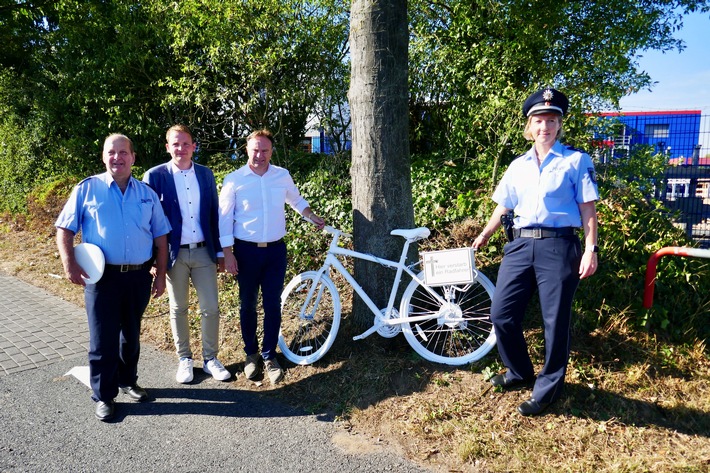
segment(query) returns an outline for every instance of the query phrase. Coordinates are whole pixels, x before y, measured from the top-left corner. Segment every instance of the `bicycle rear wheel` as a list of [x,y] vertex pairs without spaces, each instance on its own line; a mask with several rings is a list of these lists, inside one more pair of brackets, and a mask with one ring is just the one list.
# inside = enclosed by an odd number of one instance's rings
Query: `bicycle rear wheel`
[[[339,328],[341,306],[338,292],[333,283],[327,276],[323,275],[320,279],[316,280],[318,274],[314,271],[308,271],[295,276],[287,285],[281,295],[282,315],[281,329],[278,342],[281,351],[288,360],[296,364],[304,365],[313,363],[323,357],[333,344]],[[308,299],[310,288],[314,288],[312,297]]]
[[[473,283],[466,285],[451,285],[436,287],[426,287],[413,280],[403,294],[400,311],[402,317],[431,316],[426,320],[408,323],[403,323],[403,332],[407,340],[414,350],[427,360],[450,365],[463,365],[480,359],[492,349],[496,341],[493,325],[490,319],[491,300],[496,286],[479,271]],[[445,302],[441,303],[427,290],[434,290]],[[422,281],[424,276],[422,272],[418,276]]]

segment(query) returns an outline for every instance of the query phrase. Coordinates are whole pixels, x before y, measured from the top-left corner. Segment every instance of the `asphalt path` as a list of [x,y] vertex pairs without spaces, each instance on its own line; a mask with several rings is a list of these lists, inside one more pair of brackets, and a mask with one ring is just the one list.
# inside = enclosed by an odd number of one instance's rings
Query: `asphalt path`
[[221,383],[195,369],[195,382],[188,385],[177,384],[174,379],[174,355],[143,344],[139,367],[139,383],[149,391],[151,402],[134,403],[121,393],[117,399],[116,420],[106,423],[96,420],[89,388],[74,374],[87,364],[86,351],[88,340],[84,310],[11,277],[0,276],[0,370],[0,472],[259,472],[408,472],[425,471],[386,446],[379,446],[345,432],[329,419],[322,419],[289,406],[267,395],[235,388],[233,383]]

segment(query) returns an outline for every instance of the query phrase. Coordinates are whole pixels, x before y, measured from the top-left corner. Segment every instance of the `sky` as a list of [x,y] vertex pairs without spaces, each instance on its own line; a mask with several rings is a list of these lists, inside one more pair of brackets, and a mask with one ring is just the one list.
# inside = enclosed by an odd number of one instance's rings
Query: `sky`
[[639,60],[640,68],[650,74],[653,81],[657,81],[651,92],[644,91],[622,98],[620,102],[621,110],[625,112],[635,112],[677,110],[701,110],[703,115],[710,115],[710,14],[695,13],[683,19],[684,27],[674,35],[686,42],[686,48],[681,52],[675,51],[664,53],[654,51],[643,53],[643,57]]

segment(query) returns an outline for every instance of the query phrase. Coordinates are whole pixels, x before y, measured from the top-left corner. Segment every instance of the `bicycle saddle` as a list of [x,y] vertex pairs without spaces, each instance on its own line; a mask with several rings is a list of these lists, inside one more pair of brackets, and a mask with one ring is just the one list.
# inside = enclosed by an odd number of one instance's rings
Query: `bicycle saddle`
[[391,235],[403,237],[408,240],[418,240],[427,238],[430,234],[429,228],[424,227],[418,227],[420,228],[408,229],[396,229],[391,231]]

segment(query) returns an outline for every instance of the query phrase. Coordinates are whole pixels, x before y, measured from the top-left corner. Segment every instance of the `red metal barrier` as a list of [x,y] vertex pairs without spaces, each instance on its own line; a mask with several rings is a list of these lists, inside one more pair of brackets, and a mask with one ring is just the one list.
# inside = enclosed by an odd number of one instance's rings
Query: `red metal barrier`
[[689,248],[685,247],[665,247],[652,254],[647,263],[644,292],[643,306],[648,309],[653,305],[653,298],[658,260],[663,256],[676,256],[691,257],[710,258],[710,250],[706,249]]

